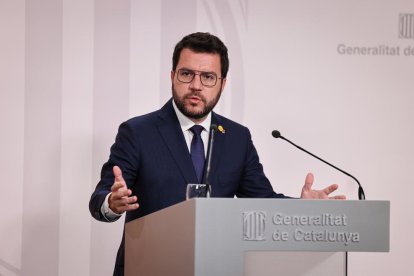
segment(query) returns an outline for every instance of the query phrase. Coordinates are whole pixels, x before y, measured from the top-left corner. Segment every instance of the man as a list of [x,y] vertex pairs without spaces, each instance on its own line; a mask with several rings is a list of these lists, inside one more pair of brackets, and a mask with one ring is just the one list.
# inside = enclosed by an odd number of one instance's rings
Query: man
[[[188,183],[200,183],[203,177],[204,165],[192,160],[207,152],[208,131],[212,123],[218,125],[212,157],[210,181],[212,188],[212,197],[263,197],[285,198],[286,196],[274,192],[270,183],[264,174],[263,169],[247,128],[211,111],[219,100],[226,83],[226,77],[229,67],[227,49],[220,39],[208,33],[194,33],[183,38],[175,47],[171,75],[173,99],[169,101],[158,111],[131,119],[121,124],[108,161],[102,168],[101,178],[90,200],[90,211],[93,217],[101,221],[115,221],[126,211],[126,222],[133,220],[185,200],[186,187]],[[301,194],[301,198],[328,198],[330,193],[337,189],[337,185],[332,185],[320,191],[312,190],[313,175],[308,173]],[[118,252],[114,275],[123,275],[124,255],[123,239]],[[342,199],[344,196],[335,196],[331,198]]]

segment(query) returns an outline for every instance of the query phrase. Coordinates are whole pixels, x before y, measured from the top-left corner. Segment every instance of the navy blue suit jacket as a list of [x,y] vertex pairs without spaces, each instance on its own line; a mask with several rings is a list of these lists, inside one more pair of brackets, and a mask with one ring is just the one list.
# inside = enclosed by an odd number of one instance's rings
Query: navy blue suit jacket
[[[136,210],[127,212],[125,222],[136,219],[185,200],[186,189],[187,183],[198,183],[197,178],[185,139],[170,99],[160,110],[141,116],[133,118],[121,124],[115,142],[112,147],[108,162],[103,165],[101,179],[92,195],[89,206],[92,216],[97,220],[106,221],[101,212],[101,206],[115,180],[112,169],[115,165],[120,167],[127,185],[138,198],[140,207]],[[249,130],[245,127],[212,112],[212,124],[220,125],[224,128],[225,132],[216,131],[211,166],[210,182],[212,186],[212,197],[261,197],[273,197],[282,198],[286,196],[274,192],[270,183],[264,174],[257,152],[252,142]],[[118,254],[115,275],[122,275],[124,246],[122,241]]]

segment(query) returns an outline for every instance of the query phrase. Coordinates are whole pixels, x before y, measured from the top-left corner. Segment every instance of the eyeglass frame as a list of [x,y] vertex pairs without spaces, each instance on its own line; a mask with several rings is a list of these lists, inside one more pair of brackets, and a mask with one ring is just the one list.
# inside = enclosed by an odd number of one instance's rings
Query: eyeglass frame
[[[177,80],[183,83],[189,83],[193,82],[196,75],[199,75],[201,84],[206,87],[211,88],[216,86],[217,84],[217,80],[220,79],[225,79],[222,77],[218,77],[216,73],[211,71],[201,71],[184,68],[181,68],[177,70],[174,70],[174,74],[177,73]],[[201,76],[203,73],[212,74],[216,77],[215,83],[212,85],[208,85],[204,84],[202,79]],[[180,79],[179,78],[179,72],[181,71],[184,70],[193,73],[193,76],[191,80],[187,82]]]

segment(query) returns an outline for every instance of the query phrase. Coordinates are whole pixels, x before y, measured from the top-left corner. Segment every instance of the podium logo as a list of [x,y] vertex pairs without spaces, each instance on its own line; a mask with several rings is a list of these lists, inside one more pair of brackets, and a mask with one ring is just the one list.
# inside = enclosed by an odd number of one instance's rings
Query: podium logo
[[248,212],[244,212],[243,215],[243,240],[248,241],[264,241],[265,239],[266,212],[262,211],[250,211]]
[[399,17],[399,38],[408,39],[414,39],[414,14],[400,14]]

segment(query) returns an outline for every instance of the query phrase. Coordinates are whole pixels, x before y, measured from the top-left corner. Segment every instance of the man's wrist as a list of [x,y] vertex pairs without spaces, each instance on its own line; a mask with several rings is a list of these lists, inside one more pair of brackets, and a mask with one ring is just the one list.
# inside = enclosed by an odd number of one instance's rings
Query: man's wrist
[[112,192],[108,193],[101,207],[101,212],[104,217],[107,221],[114,221],[118,219],[122,216],[122,214],[118,214],[112,211],[109,206],[109,198],[112,193],[110,193]]

